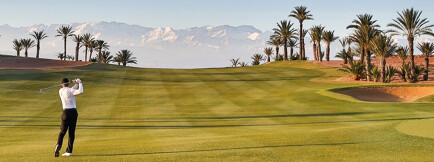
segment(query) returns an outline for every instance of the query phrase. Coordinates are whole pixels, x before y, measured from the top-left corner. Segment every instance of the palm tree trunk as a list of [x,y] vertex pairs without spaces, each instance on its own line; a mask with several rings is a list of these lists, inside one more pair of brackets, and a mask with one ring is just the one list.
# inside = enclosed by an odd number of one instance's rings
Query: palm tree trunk
[[76,49],[75,57],[75,61],[78,61],[79,51],[80,42],[77,42]]
[[20,51],[17,50],[17,57],[20,57]]
[[87,56],[88,46],[85,46],[85,56],[84,61],[87,62]]
[[125,66],[126,66],[127,63],[125,61],[122,62],[124,67]]
[[387,82],[386,81],[385,76],[385,66],[386,62],[385,57],[382,57],[381,60],[380,64],[381,68],[380,66],[381,70],[381,78],[383,83]]
[[317,52],[316,43],[313,43],[313,48],[314,60],[317,61],[318,60],[317,56]]
[[276,46],[276,54],[275,61],[278,61],[279,57],[279,48],[280,47]]
[[64,60],[66,60],[66,43],[67,39],[68,38],[64,37]]
[[299,59],[302,60],[303,58],[303,52],[304,48],[303,44],[304,46],[303,28],[303,24],[301,23],[304,23],[300,21],[299,23],[300,23],[299,39],[300,45],[299,53],[300,57]]
[[100,47],[98,53],[98,62],[101,63],[102,63],[102,56],[101,58],[102,47]]
[[90,54],[89,55],[89,62],[91,62],[91,57],[92,59],[91,55],[92,57],[93,49],[91,47],[89,50]]
[[293,56],[293,47],[290,47],[290,57],[292,60]]
[[287,53],[287,39],[285,39],[287,38],[283,39],[284,51],[284,61],[287,61],[288,60]]
[[[371,76],[370,76],[369,72],[371,68],[371,65],[370,54],[369,50],[365,50],[366,54],[365,53],[366,68],[365,66],[366,71],[367,81],[370,81],[371,80]],[[368,48],[366,47],[365,47],[366,49]]]
[[327,43],[326,52],[326,61],[329,61],[330,47],[330,43]]
[[360,55],[361,53],[360,59],[363,63],[365,59],[365,51],[364,47],[361,47],[361,50]]
[[28,55],[28,50],[29,49],[25,48],[25,56],[27,59]]
[[[270,62],[270,56],[268,56],[267,59],[268,62]],[[236,65],[235,66],[236,68]]]
[[429,70],[429,58],[430,57],[426,56],[425,61],[425,69],[424,73],[423,80],[426,80],[424,81],[428,80]]
[[320,60],[321,63],[323,58],[321,51],[321,45],[320,41],[318,41],[318,45],[317,46],[318,50],[317,53]]
[[37,40],[37,49],[36,58],[39,58],[40,44],[40,40]]
[[302,54],[302,58],[300,59],[304,60],[306,58],[305,55],[305,48],[304,37],[303,40],[302,47],[303,49]]
[[[414,44],[413,46],[414,38],[412,36],[408,36],[409,49],[410,63],[410,73],[412,77],[416,78],[415,75],[415,71],[414,56]],[[412,82],[414,82],[417,80],[412,80]]]

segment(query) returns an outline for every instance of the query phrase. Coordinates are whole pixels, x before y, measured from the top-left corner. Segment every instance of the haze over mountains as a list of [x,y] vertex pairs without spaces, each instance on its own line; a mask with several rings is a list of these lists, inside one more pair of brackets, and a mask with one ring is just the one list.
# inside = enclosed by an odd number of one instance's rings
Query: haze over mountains
[[[118,51],[122,49],[130,49],[138,60],[138,64],[133,66],[144,67],[167,68],[197,68],[226,67],[230,65],[229,59],[238,58],[242,61],[251,62],[250,58],[253,54],[258,53],[263,54],[263,48],[270,45],[265,44],[272,32],[268,31],[261,31],[252,26],[245,25],[236,27],[227,25],[219,26],[209,26],[195,27],[184,29],[174,29],[169,27],[163,28],[152,28],[116,22],[96,22],[92,23],[74,23],[70,24],[73,28],[76,34],[92,33],[94,38],[104,40],[108,42],[113,55]],[[32,38],[29,34],[34,31],[44,30],[49,37],[43,40],[41,46],[41,58],[56,58],[57,53],[63,52],[63,41],[61,37],[55,37],[57,28],[63,24],[54,24],[50,25],[38,24],[27,27],[13,27],[6,24],[0,26],[0,52],[15,55],[16,52],[12,49],[12,39]],[[75,42],[68,38],[67,54],[72,56],[75,52]],[[312,58],[312,49],[308,35],[305,40],[306,44],[306,56]],[[333,59],[336,52],[341,48],[337,41],[331,46],[331,58]],[[29,49],[29,56],[34,58],[36,48]],[[80,54],[80,60],[84,60],[83,47]],[[405,40],[399,40],[400,44],[405,44]],[[283,54],[283,49],[279,52]],[[296,48],[294,52],[299,51]]]
[[[225,67],[229,65],[229,59],[241,57],[243,61],[250,61],[250,57],[255,53],[261,53],[266,44],[271,32],[263,32],[252,26],[241,26],[235,27],[226,25],[214,27],[210,26],[196,27],[177,30],[169,27],[163,28],[151,28],[115,22],[97,22],[93,23],[74,23],[70,24],[73,28],[75,34],[92,33],[96,39],[103,39],[109,43],[112,54],[121,49],[130,49],[138,59],[138,65],[134,66],[147,67],[181,68]],[[61,37],[55,37],[57,28],[62,25],[57,24],[49,25],[39,24],[27,27],[12,27],[6,24],[0,26],[0,52],[10,54],[16,53],[12,48],[12,39],[31,38],[30,32],[44,30],[49,37],[42,40],[41,51],[41,57],[46,58],[56,58],[56,54],[63,51],[63,41]],[[67,49],[67,54],[72,56],[75,52],[75,42],[68,38]],[[36,48],[29,49],[29,56],[34,57]],[[84,57],[82,53],[79,59],[83,60]]]

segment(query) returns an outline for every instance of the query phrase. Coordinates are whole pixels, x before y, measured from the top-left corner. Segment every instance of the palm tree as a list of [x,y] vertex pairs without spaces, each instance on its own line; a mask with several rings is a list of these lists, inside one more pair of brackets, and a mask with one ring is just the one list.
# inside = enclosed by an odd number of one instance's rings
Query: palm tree
[[28,49],[34,47],[35,45],[35,44],[34,40],[28,39],[21,39],[21,43],[25,51],[25,57],[28,57]]
[[394,23],[391,23],[387,25],[390,27],[396,28],[394,29],[387,31],[392,33],[392,35],[402,35],[407,37],[408,42],[409,46],[410,64],[410,68],[411,74],[413,79],[415,74],[414,51],[414,38],[417,36],[423,35],[427,35],[434,36],[434,34],[431,29],[434,25],[426,25],[430,22],[426,19],[428,18],[421,19],[420,17],[422,13],[422,11],[414,10],[412,7],[411,9],[407,9],[403,10],[400,14],[398,11],[399,18],[393,19]]
[[[376,29],[380,27],[379,25],[375,24],[378,21],[376,20],[372,20],[373,16],[369,14],[359,14],[361,15],[357,15],[357,17],[358,19],[353,20],[351,25],[347,26],[347,29],[351,29],[350,28],[354,29],[360,33],[363,33],[359,31],[361,30],[363,30],[367,31],[366,28],[372,28]],[[367,48],[369,42],[373,37],[366,36],[368,40],[356,40],[362,38],[358,38],[353,35],[352,38],[353,40],[351,41],[358,43],[359,43],[362,48],[360,54],[361,54],[360,58],[363,62],[366,56],[369,52]],[[371,65],[366,64],[367,66],[365,67],[369,67]],[[365,33],[366,34],[370,34],[369,32]],[[370,59],[370,56],[368,56],[368,59]]]
[[343,60],[343,64],[347,64],[348,62],[348,52],[344,49],[343,48],[340,52],[339,51],[335,57],[337,58],[341,58]]
[[97,47],[97,44],[95,40],[91,40],[93,41],[90,41],[88,45],[89,53],[89,62],[91,62],[93,50]]
[[40,45],[40,41],[43,39],[47,38],[48,36],[47,37],[46,32],[45,34],[43,29],[42,31],[38,32],[34,31],[33,34],[30,35],[32,36],[36,39],[37,43],[36,47],[37,47],[36,59],[37,58],[39,58]]
[[[101,53],[103,49],[108,50],[109,46],[108,43],[103,40],[96,40],[96,45],[95,49],[96,48],[98,52],[98,56],[104,56],[102,55],[101,54]],[[101,58],[98,60],[102,60]]]
[[309,31],[309,35],[312,43],[312,47],[313,51],[314,59],[316,61],[318,60],[317,49],[316,51],[317,47],[317,43],[316,45],[317,39],[318,39],[316,34],[314,32],[312,27]]
[[253,59],[252,65],[255,66],[255,65],[259,65],[262,60],[264,60],[264,59],[263,55],[259,54],[255,54],[250,58]]
[[269,48],[265,48],[264,51],[265,55],[266,53],[267,58],[267,62],[270,62],[270,58],[273,53],[273,50],[270,46]]
[[17,54],[17,57],[20,57],[20,52],[23,48],[22,44],[20,43],[22,42],[16,39],[14,39],[13,42],[13,49],[16,50]]
[[237,66],[239,63],[240,58],[236,58],[238,59],[230,59],[232,65],[230,66],[233,67],[237,67]]
[[408,53],[408,49],[409,51],[408,47],[403,47],[401,46],[397,48],[396,52],[398,57],[402,62],[402,64],[405,64],[405,58],[406,60]]
[[300,41],[300,48],[304,49],[303,50],[301,54],[300,53],[300,57],[301,55],[300,60],[305,60],[307,59],[305,55],[305,42],[304,40],[306,35],[308,34],[309,30],[301,30],[303,31],[302,34],[302,44]]
[[83,37],[79,35],[74,34],[73,37],[73,41],[76,42],[76,46],[75,57],[75,61],[78,61],[79,53],[79,49],[80,49],[82,45],[81,44],[83,40]]
[[310,14],[310,11],[307,11],[307,7],[303,6],[296,6],[298,7],[294,7],[294,9],[289,16],[289,17],[293,17],[297,19],[299,22],[299,34],[300,50],[299,48],[300,59],[304,59],[305,57],[305,48],[304,37],[306,36],[307,32],[306,33],[304,29],[303,31],[303,22],[306,20],[313,20],[312,16],[314,15]]
[[116,62],[119,66],[122,61],[122,58],[118,55],[117,55],[113,58],[112,62]]
[[316,48],[313,50],[316,50],[317,59],[322,62],[322,55],[321,46],[322,34],[324,31],[324,27],[320,25],[316,25],[311,28],[311,34],[313,35],[314,39],[316,42]]
[[57,33],[59,33],[55,36],[58,37],[62,37],[64,41],[64,60],[66,60],[66,49],[67,37],[72,36],[74,35],[72,33],[75,31],[72,31],[72,27],[68,26],[61,26],[61,27],[57,29]]
[[422,52],[425,57],[425,69],[423,77],[423,80],[428,80],[429,68],[429,58],[434,52],[434,43],[425,42],[423,43],[418,43],[418,47],[417,48]]
[[295,39],[289,39],[287,43],[289,44],[287,46],[291,47],[290,48],[290,59],[294,58],[293,53],[294,53],[293,48],[295,48],[298,44],[297,40]]
[[240,67],[247,67],[248,65],[249,64],[245,62],[241,62],[239,63]]
[[293,38],[295,38],[296,32],[296,30],[292,28],[292,24],[293,25],[290,21],[282,20],[284,21],[280,21],[280,25],[278,22],[277,24],[278,28],[274,28],[273,30],[275,35],[277,35],[282,41],[282,43],[284,47],[284,60],[288,60],[287,53],[287,43],[288,39]]
[[83,37],[82,43],[84,47],[85,45],[85,62],[87,62],[87,55],[89,44],[91,44],[92,41],[94,41],[94,38],[92,38],[93,36],[91,34],[87,33],[85,35],[84,33],[82,37]]
[[103,51],[99,53],[98,54],[97,58],[99,63],[107,64],[112,60],[113,56],[109,54],[111,53],[108,51]]
[[358,19],[354,20],[352,25],[347,26],[347,30],[351,28],[355,29],[354,34],[351,36],[353,40],[351,40],[355,42],[359,45],[361,52],[360,50],[360,55],[361,61],[365,61],[366,75],[368,81],[372,80],[371,79],[369,72],[371,71],[371,54],[369,46],[371,41],[373,38],[381,32],[377,29],[380,25],[376,25],[376,20],[372,20],[373,16],[368,14],[365,14],[361,15],[357,15]]
[[137,64],[136,58],[131,56],[134,54],[128,50],[124,49],[125,50],[122,50],[117,53],[117,58],[118,56],[121,62],[122,62],[123,66],[126,66],[128,62],[129,63],[132,63]]
[[276,35],[272,35],[271,37],[270,35],[270,39],[267,43],[270,45],[273,45],[274,46],[276,50],[276,54],[275,61],[276,61],[280,60],[278,59],[279,53],[279,48],[282,44],[282,40]]
[[65,58],[63,53],[58,53],[57,55],[57,59],[58,57],[61,61],[62,60]]
[[390,56],[395,53],[397,46],[397,44],[393,42],[393,40],[389,37],[381,34],[376,36],[375,37],[370,43],[370,50],[380,59],[381,77],[383,83],[387,82],[386,81],[386,77],[385,73],[386,73],[385,67],[386,62],[386,58]]
[[326,51],[326,61],[329,61],[330,57],[329,59],[330,51],[330,46],[331,42],[332,42],[338,39],[340,37],[335,37],[334,35],[334,31],[325,31],[322,36],[323,37],[323,41],[325,42],[327,46]]

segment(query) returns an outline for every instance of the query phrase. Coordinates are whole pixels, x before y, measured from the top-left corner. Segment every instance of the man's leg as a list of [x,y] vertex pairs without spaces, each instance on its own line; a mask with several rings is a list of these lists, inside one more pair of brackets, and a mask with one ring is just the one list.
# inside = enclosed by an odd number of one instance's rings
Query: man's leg
[[73,145],[75,138],[75,133],[76,125],[78,114],[76,110],[77,109],[73,109],[73,110],[69,112],[68,117],[70,117],[69,121],[68,119],[69,125],[69,133],[68,146],[66,150],[67,153],[72,153],[73,149]]
[[58,157],[59,156],[59,152],[61,148],[63,143],[63,139],[65,135],[67,130],[68,130],[68,123],[66,119],[66,115],[64,110],[61,117],[60,133],[59,131],[59,134],[57,144],[55,150],[55,157]]

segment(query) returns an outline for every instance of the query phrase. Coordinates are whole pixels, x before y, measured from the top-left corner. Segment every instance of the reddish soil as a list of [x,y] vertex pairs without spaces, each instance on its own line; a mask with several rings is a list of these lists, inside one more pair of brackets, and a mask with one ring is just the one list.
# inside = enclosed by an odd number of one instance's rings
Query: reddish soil
[[336,92],[354,97],[355,98],[363,101],[376,102],[412,102],[420,98],[434,94],[434,87],[363,87],[359,88],[356,88],[337,91]]
[[[326,66],[335,67],[342,67],[343,61],[341,60],[334,60],[330,61],[326,61],[320,62],[314,61],[314,63]],[[395,67],[400,67],[402,63],[402,61],[396,56],[391,56],[393,57],[386,58],[386,63],[387,65],[391,65]],[[425,62],[424,57],[416,56],[415,57],[415,65],[421,65],[425,66]],[[371,63],[377,66],[379,65],[379,59],[371,59]],[[429,58],[430,63],[430,67],[434,67],[434,58],[433,56]],[[410,60],[407,58],[406,62],[408,62]],[[348,66],[349,66],[349,64],[345,64]]]
[[82,66],[90,64],[91,63],[85,62],[66,61],[47,59],[26,58],[20,57],[0,57],[0,69],[41,69],[58,68],[73,67]]
[[[333,60],[331,61],[325,61],[321,62],[313,61],[315,63],[321,65],[332,67],[341,68],[344,61],[340,60]],[[402,64],[402,62],[397,56],[393,56],[386,59],[386,66],[391,65],[395,67],[395,68],[399,68]],[[420,65],[424,67],[425,67],[425,61],[424,57],[416,56],[415,57],[415,65]],[[426,81],[419,81],[419,83],[434,83],[434,75],[432,70],[431,70],[429,76],[428,80]],[[403,81],[398,75],[394,75],[394,80],[390,83],[402,83]],[[429,62],[430,69],[434,68],[434,58],[433,56],[429,58],[430,64]],[[379,66],[379,59],[371,59],[371,63],[377,66]],[[355,80],[350,79],[350,77],[345,77],[338,79],[341,81],[353,81]],[[365,82],[367,81],[354,81],[356,82]],[[410,60],[408,59],[405,61],[407,62]],[[348,64],[346,64],[346,66],[351,66]],[[420,80],[422,79],[422,76],[420,76]]]

